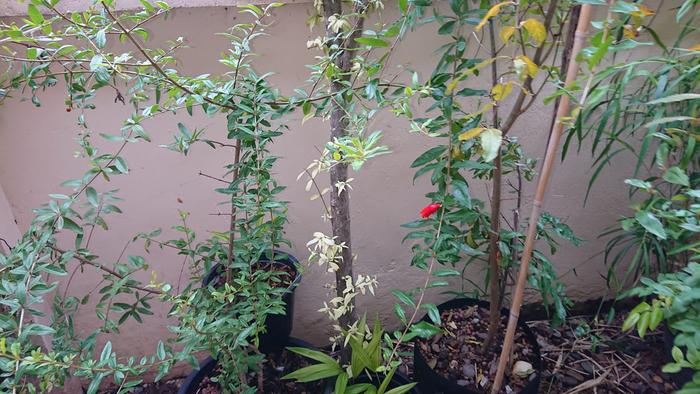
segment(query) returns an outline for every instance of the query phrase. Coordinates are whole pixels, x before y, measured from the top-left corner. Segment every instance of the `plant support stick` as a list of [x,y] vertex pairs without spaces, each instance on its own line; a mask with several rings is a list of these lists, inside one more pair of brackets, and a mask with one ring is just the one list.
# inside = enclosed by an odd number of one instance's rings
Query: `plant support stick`
[[[499,360],[498,368],[492,389],[492,394],[499,393],[503,382],[505,372],[511,352],[528,274],[529,265],[534,246],[540,212],[556,156],[563,128],[562,119],[568,115],[570,100],[568,95],[563,94],[559,105],[555,123],[552,128],[541,172],[539,176],[533,205],[530,216],[526,240],[521,259],[517,281],[512,301],[506,334]],[[577,55],[581,50],[588,32],[591,10],[591,6],[586,4],[582,6],[575,35],[575,39],[566,75],[565,86],[570,86],[575,80],[578,70]]]

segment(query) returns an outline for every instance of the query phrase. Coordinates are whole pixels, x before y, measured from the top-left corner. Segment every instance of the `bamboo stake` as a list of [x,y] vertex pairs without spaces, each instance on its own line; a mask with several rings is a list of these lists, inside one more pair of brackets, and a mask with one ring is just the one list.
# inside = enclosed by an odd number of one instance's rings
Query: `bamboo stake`
[[[542,169],[538,179],[537,187],[529,221],[527,236],[521,259],[517,282],[512,302],[506,334],[499,360],[498,368],[491,394],[499,393],[503,382],[505,371],[510,357],[528,275],[528,269],[535,242],[536,231],[541,209],[554,163],[556,158],[563,127],[562,119],[569,114],[570,99],[568,95],[563,95],[559,104],[555,123],[551,130],[549,143],[547,147]],[[584,44],[590,24],[591,8],[590,4],[584,4],[582,7],[575,35],[575,39],[567,70],[565,86],[571,86],[575,80],[579,67],[576,59]]]

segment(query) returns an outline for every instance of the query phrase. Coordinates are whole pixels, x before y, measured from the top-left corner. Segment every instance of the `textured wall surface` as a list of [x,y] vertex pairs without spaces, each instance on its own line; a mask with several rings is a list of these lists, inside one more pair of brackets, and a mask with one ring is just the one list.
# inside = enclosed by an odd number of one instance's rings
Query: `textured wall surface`
[[[225,212],[222,196],[214,192],[217,182],[198,175],[199,171],[218,176],[233,153],[196,145],[187,158],[157,146],[169,142],[178,120],[193,128],[205,128],[209,136],[223,140],[225,133],[225,118],[196,115],[193,119],[185,115],[164,115],[147,121],[144,125],[155,141],[129,145],[123,153],[132,172],[109,183],[101,181],[95,186],[102,190],[119,189],[124,213],[110,218],[110,232],[96,231],[90,245],[106,262],[115,260],[133,234],[161,227],[167,240],[170,226],[178,224],[177,210],[191,211],[190,224],[204,238],[208,231],[226,231],[226,218],[210,214]],[[435,142],[408,132],[408,124],[385,113],[372,127],[383,131],[393,154],[378,157],[354,175],[352,198],[353,241],[357,259],[356,274],[378,274],[380,293],[374,298],[361,298],[359,309],[391,320],[392,288],[408,289],[423,281],[423,272],[410,267],[410,245],[400,243],[406,231],[399,225],[415,219],[427,201],[423,196],[431,187],[425,178],[412,183],[411,161]],[[0,182],[20,230],[26,229],[32,218],[32,209],[46,201],[48,193],[67,192],[59,186],[62,181],[79,176],[85,169],[83,160],[74,158],[77,113],[66,113],[63,88],[59,86],[41,93],[42,107],[37,109],[20,94],[0,107]],[[622,182],[633,166],[633,160],[618,160],[602,175],[584,207],[584,195],[591,172],[588,153],[572,155],[556,169],[545,209],[564,218],[584,241],[579,249],[565,244],[553,261],[572,298],[583,299],[603,295],[606,286],[600,274],[605,272],[601,254],[605,241],[596,237],[625,211],[628,201]],[[308,256],[305,245],[315,230],[329,233],[329,225],[322,222],[320,201],[310,201],[303,182],[294,179],[317,155],[327,137],[328,124],[314,119],[302,125],[300,113],[286,120],[291,129],[274,144],[273,151],[282,157],[276,169],[280,183],[288,187],[283,196],[290,201],[288,235],[294,243],[293,253],[303,260]],[[243,18],[231,7],[176,8],[169,19],[152,22],[153,45],[184,35],[189,46],[178,54],[183,73],[194,74],[223,72],[217,58],[227,48],[227,40],[215,35]],[[305,42],[318,35],[303,24],[309,13],[309,4],[292,4],[275,11],[276,20],[269,37],[255,43],[255,50],[261,54],[255,65],[260,72],[275,71],[272,81],[286,94],[304,83],[309,73],[305,65],[314,62],[315,53],[306,49]],[[332,278],[317,267],[307,267],[296,297],[295,335],[318,344],[326,342],[328,322],[318,311],[327,295],[323,285]],[[158,340],[168,336],[166,306],[156,306],[156,314],[141,325],[128,323],[121,334],[110,338],[119,352],[151,354]],[[131,108],[114,102],[114,94],[105,88],[96,100],[97,109],[86,113],[88,124],[95,136],[94,141],[104,152],[115,151],[118,143],[102,141],[96,133],[116,134]],[[425,78],[436,60],[429,51],[440,44],[432,25],[415,31],[398,49],[391,62],[417,70]],[[522,141],[529,156],[539,158],[543,155],[553,108],[538,104],[517,122],[512,133]],[[177,283],[183,260],[170,251],[154,249],[147,259],[160,280]],[[71,283],[68,293],[79,294],[92,290],[100,274],[88,268]],[[83,309],[77,318],[80,329],[87,330],[99,324],[90,308]],[[476,266],[468,271],[472,280],[482,282],[484,267]],[[473,192],[483,198],[489,192],[486,185],[474,183]],[[130,244],[125,254],[143,254],[142,245]],[[529,212],[532,184],[525,194],[524,211]],[[434,302],[446,298],[436,289],[428,294]],[[16,9],[12,2],[2,1],[6,14]],[[197,3],[219,4],[216,0]],[[386,18],[395,16],[387,9]],[[64,282],[59,291],[67,291]]]
[[[253,1],[237,0],[172,0],[167,2],[172,8],[195,8],[211,6],[234,6],[251,3],[258,4],[265,4],[272,3],[274,0],[257,0]],[[26,7],[27,1],[13,0],[2,0],[0,3],[0,16],[17,16],[26,15]],[[90,0],[62,0],[57,7],[63,12],[80,11],[87,9],[93,2]],[[139,0],[116,0],[116,6],[118,10],[127,10],[140,8],[141,4]],[[307,3],[312,0],[285,0],[284,3],[292,4]]]

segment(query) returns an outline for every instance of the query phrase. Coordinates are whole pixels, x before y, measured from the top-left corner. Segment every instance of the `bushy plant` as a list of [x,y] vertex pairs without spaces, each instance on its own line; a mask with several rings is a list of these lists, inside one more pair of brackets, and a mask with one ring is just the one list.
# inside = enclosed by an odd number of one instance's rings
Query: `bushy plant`
[[[585,94],[577,117],[572,122],[564,153],[571,149],[573,141],[589,141],[594,159],[594,171],[589,183],[589,192],[602,171],[620,154],[632,153],[636,159],[634,172],[625,182],[630,188],[634,214],[620,219],[620,226],[602,234],[611,237],[606,248],[605,258],[609,265],[608,284],[616,289],[635,284],[640,277],[680,270],[691,260],[698,230],[695,205],[697,180],[696,120],[700,96],[696,93],[699,81],[697,48],[688,46],[685,40],[693,31],[698,12],[695,2],[686,0],[674,16],[680,27],[672,42],[662,42],[652,25],[655,10],[643,5],[611,7],[609,19],[594,24],[599,30],[591,39],[588,49],[590,73],[578,86]],[[653,55],[629,62],[635,51],[651,47]]]
[[631,310],[623,325],[622,330],[630,330],[636,327],[639,336],[643,338],[648,330],[654,330],[662,321],[666,322],[674,337],[674,345],[672,349],[673,362],[665,365],[662,370],[667,373],[679,373],[684,367],[695,371],[692,380],[684,385],[676,394],[689,394],[698,392],[700,388],[700,331],[700,264],[692,261],[688,266],[679,272],[662,274],[655,280],[641,278],[641,285],[629,291],[629,295],[650,299],[651,304],[644,301]]
[[[285,204],[276,198],[283,189],[270,175],[276,158],[268,153],[266,145],[283,130],[273,120],[292,107],[250,67],[251,41],[263,35],[271,11],[282,4],[273,3],[265,7],[245,6],[241,11],[252,15],[251,22],[234,26],[228,34],[232,48],[220,61],[231,70],[220,76],[181,76],[175,67],[174,52],[183,45],[181,37],[160,50],[145,46],[149,35],[144,25],[170,11],[167,3],[143,1],[143,10],[116,14],[114,1],[100,1],[87,11],[64,14],[57,7],[58,1],[33,0],[27,7],[28,19],[21,25],[3,23],[0,36],[6,54],[1,55],[7,67],[1,84],[3,99],[26,90],[35,106],[41,107],[41,91],[64,81],[67,112],[77,112],[80,154],[90,165],[82,177],[64,183],[75,191],[70,194],[53,194],[51,202],[38,209],[29,229],[8,256],[0,256],[0,301],[6,309],[0,319],[0,367],[5,378],[0,382],[3,391],[22,392],[46,391],[63,384],[71,375],[91,380],[87,392],[95,393],[104,379],[111,377],[123,393],[142,382],[137,376],[156,368],[159,380],[177,360],[188,360],[196,367],[195,350],[208,350],[219,360],[221,372],[215,379],[225,391],[254,392],[245,375],[251,369],[260,375],[258,341],[267,314],[283,313],[281,297],[286,288],[272,284],[287,279],[256,265],[262,256],[273,262],[279,246],[284,244]],[[168,148],[186,155],[196,142],[214,149],[232,149],[232,160],[222,178],[212,177],[223,184],[217,189],[231,206],[230,227],[201,242],[187,225],[188,213],[180,212],[181,224],[173,227],[184,235],[178,240],[158,241],[159,230],[138,234],[129,243],[142,240],[147,250],[154,244],[174,249],[185,258],[180,274],[188,267],[185,289],[161,282],[153,270],[149,282],[138,279],[138,272],[150,270],[146,256],[130,255],[123,261],[107,262],[89,247],[93,232],[108,228],[108,215],[121,213],[119,192],[99,187],[100,182],[130,172],[123,153],[130,143],[151,142],[143,121],[164,113],[193,112],[198,107],[208,116],[226,114],[228,130],[226,142],[207,138],[204,130],[192,130],[180,122]],[[153,355],[138,360],[133,357],[117,357],[108,341],[95,358],[97,338],[115,332],[130,318],[141,323],[150,312],[153,301],[172,304],[171,315],[179,319],[179,325],[172,328],[177,338],[158,344]],[[113,91],[117,102],[131,104],[132,112],[118,133],[99,133],[88,125],[91,111],[97,107],[93,99],[101,91]],[[77,272],[91,266],[103,273],[94,294],[69,295],[70,283]],[[103,325],[85,337],[78,334],[73,323],[75,312],[96,297],[95,312]],[[200,279],[215,263],[224,266],[225,284],[200,287]],[[51,291],[54,297],[49,326],[37,323],[44,314],[38,306]],[[103,153],[93,145],[95,137],[119,144],[114,152]],[[107,51],[106,42],[119,39],[132,49],[118,54]],[[53,350],[45,353],[32,341],[51,333]],[[56,276],[68,276],[63,292],[56,292]],[[66,248],[59,240],[72,233],[75,245]],[[181,345],[182,350],[174,351],[171,345]]]
[[[630,330],[635,327],[640,338],[666,321],[674,335],[676,345],[687,347],[687,359],[678,346],[672,351],[675,362],[663,368],[670,373],[678,372],[681,367],[697,367],[697,311],[695,307],[698,285],[697,279],[698,213],[698,173],[697,122],[700,97],[696,92],[700,81],[698,47],[689,45],[688,40],[693,34],[699,12],[696,1],[683,1],[675,12],[675,20],[679,27],[676,36],[669,42],[663,41],[653,28],[654,13],[661,12],[643,4],[612,5],[607,19],[594,23],[598,31],[590,40],[590,47],[586,49],[590,73],[578,86],[584,93],[579,110],[572,122],[564,155],[574,142],[589,141],[594,159],[594,171],[589,183],[589,192],[601,173],[619,154],[632,153],[636,159],[634,171],[624,183],[629,186],[633,213],[622,217],[618,226],[602,234],[610,237],[604,254],[609,267],[607,277],[609,286],[615,291],[633,288],[620,296],[637,296],[647,298],[630,311],[623,325],[623,330]],[[633,61],[628,60],[639,49],[652,50],[652,55]],[[680,392],[697,392],[697,374],[694,382]]]
[[[431,75],[422,82],[416,73],[401,99],[397,100],[395,113],[410,120],[411,131],[436,139],[438,145],[421,154],[410,166],[416,169],[415,178],[428,175],[435,190],[426,195],[430,203],[421,214],[422,218],[403,225],[410,230],[404,240],[414,241],[412,265],[426,270],[429,276],[425,286],[399,295],[404,305],[397,309],[398,317],[407,324],[411,322],[419,309],[426,311],[436,326],[441,324],[436,305],[422,302],[425,289],[446,286],[450,277],[460,278],[473,287],[476,297],[488,295],[491,305],[489,334],[482,347],[489,351],[498,331],[501,307],[508,289],[508,284],[523,249],[526,224],[521,218],[524,187],[536,174],[537,160],[527,157],[516,135],[525,126],[517,120],[536,103],[547,86],[557,86],[561,73],[555,54],[563,50],[566,23],[572,10],[569,3],[549,2],[481,4],[474,8],[467,2],[450,2],[449,7],[428,1],[415,2],[419,12],[432,11],[422,19],[434,23],[447,42],[438,49],[437,62]],[[541,295],[546,306],[552,308],[554,322],[564,319],[567,302],[553,266],[546,253],[535,251],[529,282]],[[539,220],[537,238],[546,240],[553,254],[558,248],[557,237],[578,244],[578,240],[564,221],[545,213]],[[479,263],[486,263],[484,284],[464,274],[469,267]],[[489,186],[489,202],[473,196],[474,183],[484,180]],[[426,116],[417,116],[418,109],[412,109],[412,99],[427,107]],[[505,192],[513,195],[514,204],[504,204]],[[410,332],[410,328],[404,333],[409,339],[426,331]],[[475,79],[483,74],[489,75],[487,82]],[[410,318],[403,310],[406,306],[414,311]]]

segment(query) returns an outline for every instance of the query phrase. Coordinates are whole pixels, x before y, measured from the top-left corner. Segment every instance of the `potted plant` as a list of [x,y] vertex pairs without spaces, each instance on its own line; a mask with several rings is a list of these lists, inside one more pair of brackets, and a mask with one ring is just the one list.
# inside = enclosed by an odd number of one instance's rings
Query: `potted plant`
[[[527,157],[516,136],[525,127],[520,117],[531,109],[545,87],[555,85],[563,72],[554,64],[545,63],[549,53],[567,40],[573,40],[573,30],[567,23],[575,7],[557,1],[524,4],[507,2],[495,4],[482,3],[480,8],[471,8],[467,2],[452,2],[449,7],[432,7],[439,33],[449,39],[439,50],[437,65],[423,84],[416,73],[404,97],[396,99],[395,112],[409,119],[412,131],[444,141],[420,155],[410,166],[417,170],[415,178],[428,175],[435,190],[425,195],[431,202],[420,211],[421,219],[403,225],[411,230],[404,239],[414,242],[412,265],[427,270],[425,285],[408,292],[395,291],[398,298],[397,314],[407,327],[398,335],[399,340],[415,339],[415,378],[428,390],[436,392],[490,392],[495,380],[504,330],[509,314],[501,308],[524,247],[526,223],[521,218],[525,182],[531,181],[536,173],[536,160]],[[509,365],[507,383],[511,391],[538,392],[540,363],[537,342],[522,321],[515,337],[515,348]],[[567,302],[551,262],[544,252],[534,251],[529,283],[552,311],[554,323],[564,320]],[[476,295],[488,294],[489,303],[461,298],[439,305],[423,302],[426,289],[447,286],[449,277],[461,278],[474,286]],[[551,255],[558,249],[558,237],[578,245],[578,239],[561,219],[545,212],[537,221],[536,238],[546,241]],[[471,279],[466,270],[478,262],[487,263],[484,286]],[[471,179],[489,182],[489,204],[474,196]],[[428,101],[425,117],[415,116],[411,100]],[[489,76],[487,87],[475,78],[482,73]],[[427,314],[418,324],[412,324],[421,312]],[[509,191],[513,196],[507,204],[503,193]],[[420,6],[429,6],[431,2],[420,2]],[[486,52],[486,59],[475,55]]]
[[[3,87],[3,95],[28,87],[33,104],[40,106],[39,92],[65,78],[68,95],[66,100],[67,112],[77,111],[80,128],[80,154],[91,166],[82,177],[65,183],[75,191],[69,195],[55,194],[49,204],[36,210],[37,217],[21,242],[13,247],[9,256],[1,256],[3,280],[15,285],[3,288],[2,301],[10,310],[2,319],[3,338],[0,353],[2,371],[8,375],[0,384],[9,391],[44,391],[64,385],[71,376],[89,379],[88,393],[95,393],[106,378],[112,378],[121,393],[139,384],[138,375],[157,369],[156,381],[166,375],[175,361],[186,360],[197,367],[196,350],[209,350],[218,359],[217,383],[226,390],[238,390],[262,385],[264,372],[260,337],[265,331],[268,316],[285,312],[284,300],[300,275],[272,269],[281,256],[278,247],[284,243],[285,204],[275,198],[283,190],[270,175],[276,158],[267,153],[266,145],[282,131],[271,123],[273,118],[293,108],[249,67],[250,44],[268,24],[263,20],[279,3],[265,7],[245,6],[244,11],[253,14],[253,23],[234,26],[229,34],[232,50],[221,61],[232,69],[221,77],[186,77],[169,68],[182,41],[174,41],[164,50],[146,48],[140,38],[148,39],[144,24],[169,12],[167,3],[142,2],[144,9],[117,15],[112,1],[105,1],[85,13],[63,14],[53,2],[34,1],[28,5],[29,18],[23,26],[2,25],[3,43],[23,54],[12,50],[3,58],[12,70]],[[203,130],[191,130],[181,122],[168,148],[186,154],[197,141],[213,148],[233,148],[233,162],[227,166],[227,176],[234,175],[219,189],[231,205],[230,228],[198,244],[195,233],[187,225],[188,213],[180,212],[182,239],[163,242],[156,239],[160,231],[139,234],[134,240],[143,239],[147,250],[154,242],[163,247],[174,248],[185,257],[181,273],[189,262],[193,271],[185,289],[159,281],[156,271],[146,283],[136,278],[138,272],[149,269],[144,256],[129,256],[128,262],[105,263],[90,248],[90,240],[97,227],[107,228],[107,215],[122,212],[116,205],[120,199],[115,191],[100,191],[95,181],[102,177],[106,179],[130,172],[123,152],[129,143],[151,140],[141,122],[159,114],[186,109],[190,114],[199,107],[208,115],[227,114],[229,143],[206,138]],[[117,333],[121,324],[131,319],[141,322],[150,313],[153,300],[172,304],[171,313],[180,323],[172,328],[176,338],[158,344],[153,355],[138,362],[133,358],[118,358],[108,341],[94,358],[98,334]],[[105,274],[96,287],[100,295],[95,309],[104,325],[83,338],[74,329],[73,314],[90,299],[90,293],[81,298],[56,293],[50,325],[28,324],[29,319],[43,314],[37,307],[56,285],[44,276],[70,274],[67,288],[77,271],[91,266]],[[134,110],[117,135],[102,135],[108,141],[117,141],[121,146],[112,153],[101,153],[94,147],[87,121],[96,90],[115,89],[117,102],[133,104]],[[201,272],[207,273],[215,263],[224,264],[226,281],[222,286],[200,286]],[[120,35],[141,58],[135,61],[132,52],[111,53],[105,47],[108,40]],[[52,333],[53,350],[45,351],[32,344],[32,339]],[[58,242],[68,233],[74,233],[75,248],[67,248]],[[117,81],[130,89],[125,98]],[[183,345],[175,352],[170,344]],[[270,262],[269,266],[260,266],[261,260]]]
[[[278,393],[313,393],[323,391],[324,381],[304,382],[296,382],[282,379],[284,375],[291,371],[311,365],[312,359],[290,351],[283,349],[276,352],[266,354],[266,361],[263,365],[264,370],[262,374],[250,373],[250,381],[257,381],[258,376],[264,376],[262,387],[263,392]],[[217,378],[218,366],[216,359],[209,357],[200,363],[199,368],[188,375],[177,394],[194,394],[204,391],[209,393],[221,391]],[[313,351],[313,345],[297,338],[290,337],[286,342],[286,346]]]

